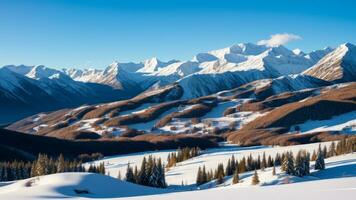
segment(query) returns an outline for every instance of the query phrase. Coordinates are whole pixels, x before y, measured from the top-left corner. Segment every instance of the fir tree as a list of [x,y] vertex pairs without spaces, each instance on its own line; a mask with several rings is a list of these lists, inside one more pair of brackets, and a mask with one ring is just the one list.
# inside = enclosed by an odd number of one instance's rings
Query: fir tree
[[198,185],[198,186],[202,184],[202,171],[200,166],[198,169],[196,181],[196,185]]
[[282,170],[288,174],[294,174],[294,165],[293,156],[292,152],[287,152],[284,157],[283,162],[281,168]]
[[239,174],[237,169],[236,169],[233,175],[233,179],[232,182],[233,184],[237,184],[239,181]]
[[130,163],[128,163],[125,177],[126,181],[133,183],[134,183],[136,182],[133,174],[132,168],[130,167]]
[[58,156],[57,166],[57,170],[56,168],[57,173],[59,173],[64,172],[65,162],[63,154],[60,154],[59,158]]
[[256,185],[259,184],[260,181],[259,180],[258,174],[256,170],[255,170],[254,174],[252,178],[252,185]]
[[322,153],[321,146],[320,144],[318,149],[317,156],[315,163],[315,170],[321,170],[325,169],[324,153],[323,151]]
[[148,185],[148,177],[146,173],[147,172],[146,168],[147,164],[146,157],[144,157],[142,162],[141,164],[141,168],[138,175],[138,184],[144,185]]

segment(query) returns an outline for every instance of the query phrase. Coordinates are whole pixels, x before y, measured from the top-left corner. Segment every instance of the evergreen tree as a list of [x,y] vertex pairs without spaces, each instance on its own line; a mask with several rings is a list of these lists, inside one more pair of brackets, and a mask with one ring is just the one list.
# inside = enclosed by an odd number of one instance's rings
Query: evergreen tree
[[128,163],[125,177],[126,181],[133,183],[136,183],[133,173],[131,166],[130,168],[130,163]]
[[233,184],[237,184],[239,181],[239,174],[237,169],[236,169],[233,175],[233,179],[232,182]]
[[202,180],[202,171],[200,166],[198,169],[196,181],[196,185],[198,185],[198,186],[202,184],[203,183]]
[[315,170],[321,170],[325,169],[324,153],[323,151],[322,153],[321,146],[320,144],[318,149],[317,156],[315,163]]
[[292,152],[287,152],[284,156],[283,162],[281,167],[282,171],[286,172],[288,174],[294,174],[294,165],[293,156]]
[[252,178],[252,185],[256,185],[259,184],[260,181],[259,180],[258,174],[256,170],[255,170],[254,174]]
[[275,166],[273,166],[272,175],[275,176],[276,174],[276,170]]
[[206,170],[205,165],[203,166],[202,175],[202,181],[203,183],[207,183],[208,182]]
[[317,157],[316,151],[314,149],[312,155],[311,160],[314,161],[315,161]]
[[162,163],[160,157],[158,160],[158,172],[159,170],[158,179],[158,187],[162,188],[166,188],[167,186],[165,178],[165,174],[164,167]]
[[279,153],[277,153],[274,160],[274,165],[276,166],[280,166],[282,163],[282,159]]
[[58,156],[57,166],[57,170],[56,168],[57,173],[59,173],[64,172],[65,162],[63,154],[60,154],[59,158]]
[[159,178],[160,173],[157,165],[156,162],[153,162],[152,165],[153,166],[147,169],[151,169],[151,170],[148,183],[149,186],[157,187],[158,186]]
[[147,172],[146,168],[147,164],[146,157],[144,157],[142,162],[141,164],[141,168],[138,175],[138,184],[144,185],[148,185],[148,177],[146,173]]
[[302,152],[300,151],[299,150],[295,159],[295,167],[294,172],[296,173],[293,173],[297,176],[302,177],[304,174],[304,161],[302,156]]
[[328,157],[331,157],[336,155],[336,149],[335,142],[332,142],[329,148],[328,153]]
[[266,156],[264,151],[261,163],[260,167],[263,171],[267,166],[267,161]]
[[244,156],[242,159],[238,164],[238,169],[239,173],[242,173],[247,171],[246,160],[246,159]]

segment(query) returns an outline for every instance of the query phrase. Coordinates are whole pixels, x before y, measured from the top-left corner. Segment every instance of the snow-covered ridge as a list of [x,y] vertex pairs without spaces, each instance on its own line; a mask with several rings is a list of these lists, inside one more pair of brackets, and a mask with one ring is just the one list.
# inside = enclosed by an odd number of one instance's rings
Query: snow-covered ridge
[[[273,79],[281,76],[287,77],[293,74],[297,74],[311,67],[309,71],[303,73],[305,77],[310,76],[323,79],[329,77],[338,77],[344,75],[343,80],[350,81],[356,80],[356,66],[355,51],[352,44],[343,44],[335,50],[328,48],[307,53],[299,51],[292,51],[282,46],[272,47],[249,43],[242,43],[225,48],[199,53],[190,60],[186,61],[173,60],[165,62],[155,57],[138,63],[128,62],[129,63],[114,62],[104,69],[54,69],[43,66],[27,66],[23,65],[17,66],[10,65],[2,67],[18,75],[10,79],[5,77],[1,82],[2,92],[6,94],[6,98],[16,99],[31,105],[35,103],[32,98],[34,94],[23,84],[28,83],[30,79],[34,80],[33,84],[55,99],[65,93],[64,102],[79,99],[75,94],[87,94],[82,99],[89,99],[87,93],[92,100],[93,96],[104,97],[99,100],[106,101],[112,100],[112,94],[109,99],[103,96],[109,96],[105,91],[115,90],[114,96],[119,95],[119,99],[131,97],[145,91],[176,83],[182,87],[184,92],[182,98],[186,99],[208,95],[221,91],[232,89],[250,82],[262,79]],[[292,89],[296,85],[305,85],[301,89],[308,85],[302,82],[308,78],[298,78],[296,83],[290,83]],[[341,56],[345,67],[336,67]],[[315,70],[315,73],[308,73],[311,69],[320,69],[325,72],[318,76],[319,70]],[[15,89],[23,94],[12,94]],[[93,101],[98,102],[97,97]],[[2,75],[5,76],[5,70]]]
[[311,76],[328,81],[356,81],[356,46],[350,43],[346,43],[341,45],[333,51],[328,54],[321,59],[312,67],[304,71],[303,74]]

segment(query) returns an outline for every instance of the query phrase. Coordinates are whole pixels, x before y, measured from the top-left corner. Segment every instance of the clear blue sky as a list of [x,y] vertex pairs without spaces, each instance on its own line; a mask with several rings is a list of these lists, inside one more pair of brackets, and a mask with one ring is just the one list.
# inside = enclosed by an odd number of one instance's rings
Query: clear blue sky
[[301,36],[302,40],[294,41],[286,45],[290,48],[300,48],[305,51],[341,44],[347,42],[356,43],[356,2],[351,0],[247,0],[243,1],[231,0],[204,1],[200,0],[148,0],[142,1],[130,0],[0,0],[0,65],[13,64],[26,64],[30,65],[43,64],[52,67],[76,67],[81,68],[90,66],[102,69],[115,60],[122,61],[140,61],[155,56],[162,60],[175,59],[183,60],[192,58],[196,53],[224,47],[241,42],[256,42],[263,39],[268,39],[270,35],[278,33],[289,33]]

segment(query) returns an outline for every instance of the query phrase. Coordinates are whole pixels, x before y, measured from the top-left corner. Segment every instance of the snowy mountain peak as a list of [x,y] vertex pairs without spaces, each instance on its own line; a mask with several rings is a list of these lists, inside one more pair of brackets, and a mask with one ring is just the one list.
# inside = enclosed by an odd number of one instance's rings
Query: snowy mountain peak
[[163,62],[158,59],[155,57],[152,58],[147,60],[146,59],[143,63],[143,67],[137,70],[137,72],[144,73],[150,73],[155,72],[161,69],[162,68],[167,66],[173,63],[179,62],[176,60],[171,60],[167,62]]
[[305,54],[301,49],[297,48],[298,49],[294,49],[293,52],[294,54],[299,55],[305,55]]
[[48,78],[49,79],[70,79],[70,77],[58,70],[46,67],[47,66],[40,65],[38,65],[34,67],[25,75],[29,78],[36,79],[36,80]]
[[251,55],[256,55],[260,54],[268,49],[268,47],[264,45],[260,45],[251,43],[239,43],[241,44],[234,45],[230,47],[231,54],[232,53],[238,54]]
[[225,55],[228,54],[232,54],[251,55],[256,55],[260,54],[268,49],[269,48],[264,45],[259,45],[251,43],[240,43],[226,48],[215,50],[208,52],[210,54],[221,59],[225,59]]
[[303,72],[303,74],[315,77],[323,80],[340,82],[345,81],[356,81],[356,48],[353,44],[349,43],[345,43],[336,48],[336,49],[325,56],[316,64],[312,67]]

